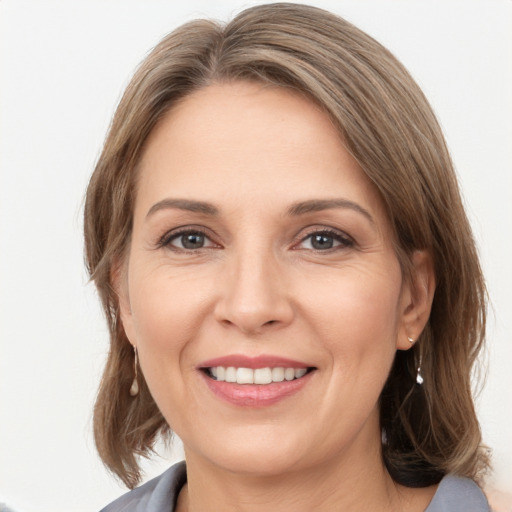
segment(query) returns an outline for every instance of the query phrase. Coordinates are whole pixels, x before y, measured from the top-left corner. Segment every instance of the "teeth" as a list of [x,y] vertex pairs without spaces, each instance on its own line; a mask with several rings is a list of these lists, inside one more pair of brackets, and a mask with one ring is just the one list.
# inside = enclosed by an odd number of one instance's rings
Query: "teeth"
[[254,370],[254,383],[257,384],[268,384],[272,382],[272,372],[270,368],[260,368],[262,369],[258,369]]
[[229,382],[229,383],[266,385],[275,382],[289,381],[303,377],[307,372],[307,368],[286,368],[282,367],[253,369],[241,367],[239,368],[218,366],[209,368],[209,373],[215,380]]
[[303,368],[299,368],[301,369],[295,369],[295,370],[294,374],[295,378],[300,378],[306,374],[307,373],[307,369]]
[[232,383],[236,382],[236,368],[232,367],[228,367],[227,369],[226,367],[225,377],[225,381],[228,382]]
[[286,368],[284,372],[284,376],[285,380],[290,381],[294,379],[295,377],[295,369],[293,368]]
[[272,369],[272,381],[275,382],[282,382],[284,379],[285,373],[285,369],[281,367],[277,367]]
[[238,368],[236,372],[236,382],[239,384],[253,384],[254,382],[255,377],[254,373],[256,373],[250,369],[246,368]]

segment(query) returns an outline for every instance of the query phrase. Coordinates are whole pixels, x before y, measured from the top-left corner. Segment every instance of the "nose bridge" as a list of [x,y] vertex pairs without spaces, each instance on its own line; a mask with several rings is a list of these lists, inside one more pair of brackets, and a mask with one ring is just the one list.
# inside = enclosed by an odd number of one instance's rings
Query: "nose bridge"
[[271,327],[284,326],[292,320],[293,312],[284,283],[284,278],[278,259],[270,247],[253,240],[232,253],[227,264],[227,271],[220,285],[223,289],[220,300],[217,306],[217,319],[223,323],[236,326],[245,333],[258,333]]

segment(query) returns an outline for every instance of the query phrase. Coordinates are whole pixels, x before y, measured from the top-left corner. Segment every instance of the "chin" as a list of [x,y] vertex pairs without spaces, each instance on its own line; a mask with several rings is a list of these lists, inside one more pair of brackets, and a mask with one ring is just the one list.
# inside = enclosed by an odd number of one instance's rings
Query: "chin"
[[238,474],[258,476],[274,476],[292,471],[302,465],[302,453],[308,446],[303,437],[294,439],[282,432],[269,432],[268,428],[260,429],[251,428],[249,432],[236,432],[230,431],[223,439],[216,435],[214,442],[206,443],[202,446],[194,446],[193,449],[187,448],[186,439],[184,443],[187,462],[198,456],[204,460],[208,460],[209,464],[223,470]]
[[262,450],[255,454],[251,449],[251,453],[236,453],[230,456],[219,457],[212,461],[216,465],[230,472],[241,475],[259,477],[274,477],[295,471],[303,467],[296,455],[285,453],[269,453],[271,452],[262,453]]

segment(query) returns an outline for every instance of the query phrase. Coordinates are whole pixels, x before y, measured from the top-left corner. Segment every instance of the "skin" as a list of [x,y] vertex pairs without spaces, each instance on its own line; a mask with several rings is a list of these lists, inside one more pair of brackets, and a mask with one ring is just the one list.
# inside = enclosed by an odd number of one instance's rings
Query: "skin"
[[[427,321],[435,285],[430,257],[424,252],[415,253],[413,279],[405,283],[393,246],[392,230],[377,192],[347,150],[328,117],[309,101],[285,89],[244,82],[211,85],[185,98],[162,119],[150,136],[141,162],[130,250],[118,283],[122,321],[130,342],[137,347],[141,366],[152,395],[170,426],[183,441],[187,460],[188,483],[179,496],[178,511],[337,510],[424,510],[435,489],[405,489],[393,483],[381,460],[378,400],[397,349],[409,349],[408,335],[416,339]],[[230,354],[271,355],[302,361],[315,368],[302,390],[269,407],[238,407],[212,394],[197,366],[203,361]],[[290,214],[290,208],[300,202],[320,199],[350,201],[340,207]],[[177,228],[205,234],[204,246],[186,250]],[[168,200],[209,202],[218,212],[190,211]],[[313,233],[324,235],[324,246],[313,245]]]

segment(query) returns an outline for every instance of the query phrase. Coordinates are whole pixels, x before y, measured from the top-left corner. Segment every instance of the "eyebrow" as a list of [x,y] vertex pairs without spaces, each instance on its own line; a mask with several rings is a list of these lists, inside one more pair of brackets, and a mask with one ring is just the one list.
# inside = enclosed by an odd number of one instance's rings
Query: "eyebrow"
[[207,202],[184,199],[173,199],[167,198],[156,203],[150,208],[145,218],[147,218],[159,211],[165,209],[177,209],[199,213],[213,216],[218,215],[219,211],[213,204]]
[[288,210],[288,215],[293,216],[299,216],[304,214],[317,212],[325,210],[339,208],[350,209],[364,216],[373,224],[376,224],[370,213],[364,208],[358,204],[349,200],[339,198],[341,199],[315,199],[294,203]]
[[[373,224],[376,222],[368,211],[357,203],[344,199],[313,199],[295,203],[291,205],[287,212],[288,216],[298,216],[330,209],[342,208],[349,209],[361,214],[365,217]],[[174,199],[168,198],[158,202],[151,207],[147,213],[146,218],[163,209],[177,209],[215,216],[219,214],[218,208],[210,203],[202,201],[183,199]]]

